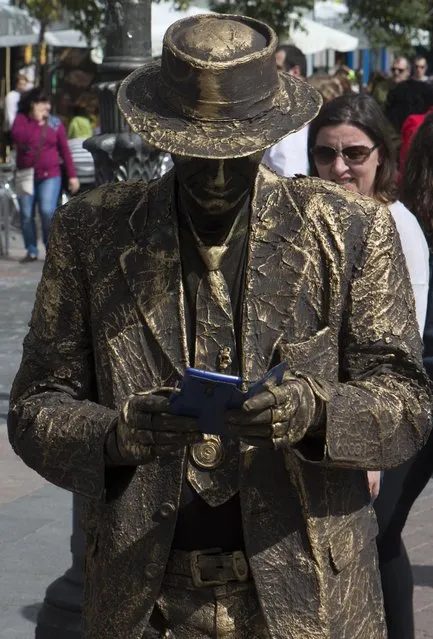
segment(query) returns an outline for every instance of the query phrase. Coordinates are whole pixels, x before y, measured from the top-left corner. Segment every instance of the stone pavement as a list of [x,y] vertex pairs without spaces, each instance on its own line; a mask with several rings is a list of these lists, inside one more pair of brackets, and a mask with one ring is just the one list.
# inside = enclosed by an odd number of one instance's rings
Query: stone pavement
[[[42,261],[23,266],[17,261],[25,254],[18,234],[14,234],[11,243],[10,259],[0,259],[0,567],[0,639],[33,639],[37,612],[44,597],[46,587],[70,567],[71,497],[68,493],[50,485],[28,468],[15,456],[8,443],[5,423],[9,390],[21,356],[22,340],[26,332],[35,290],[42,268]],[[414,571],[417,639],[433,639],[433,482],[430,482],[414,506],[405,531],[405,538]]]

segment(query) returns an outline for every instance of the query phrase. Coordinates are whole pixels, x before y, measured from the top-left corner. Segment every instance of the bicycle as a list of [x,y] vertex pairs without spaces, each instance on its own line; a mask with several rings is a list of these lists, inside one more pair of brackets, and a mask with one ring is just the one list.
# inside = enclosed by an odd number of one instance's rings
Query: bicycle
[[8,257],[9,253],[9,249],[10,233],[12,228],[18,230],[19,210],[19,205],[17,196],[14,189],[14,166],[10,163],[0,164],[0,257]]

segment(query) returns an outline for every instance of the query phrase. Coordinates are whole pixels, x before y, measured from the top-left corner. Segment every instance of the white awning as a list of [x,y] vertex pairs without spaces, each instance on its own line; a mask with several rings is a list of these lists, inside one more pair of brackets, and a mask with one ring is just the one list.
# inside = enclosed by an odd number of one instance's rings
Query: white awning
[[89,46],[85,37],[81,32],[73,29],[63,29],[65,30],[46,31],[44,38],[47,45],[57,47],[85,48]]
[[30,17],[27,12],[17,7],[4,4],[0,4],[0,47],[23,46],[29,44],[37,44],[38,23]]
[[162,2],[158,3],[152,2],[152,57],[160,56],[162,52],[162,43],[165,32],[169,26],[178,20],[198,14],[211,13],[210,10],[192,5],[187,9],[183,11],[176,11],[170,2]]
[[298,47],[305,54],[312,54],[327,50],[334,50],[344,52],[353,51],[357,49],[359,44],[358,38],[343,32],[306,18],[301,18],[302,29],[291,29],[288,41]]

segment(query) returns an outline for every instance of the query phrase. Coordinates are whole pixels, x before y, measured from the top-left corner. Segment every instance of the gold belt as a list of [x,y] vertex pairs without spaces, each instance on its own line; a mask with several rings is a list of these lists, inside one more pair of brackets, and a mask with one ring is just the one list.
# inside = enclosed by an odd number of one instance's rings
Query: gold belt
[[214,549],[195,551],[190,552],[172,549],[166,569],[166,574],[171,575],[177,575],[191,578],[194,587],[220,586],[232,581],[245,582],[249,579],[249,567],[245,554],[241,551],[236,551],[229,553],[224,553],[219,549]]

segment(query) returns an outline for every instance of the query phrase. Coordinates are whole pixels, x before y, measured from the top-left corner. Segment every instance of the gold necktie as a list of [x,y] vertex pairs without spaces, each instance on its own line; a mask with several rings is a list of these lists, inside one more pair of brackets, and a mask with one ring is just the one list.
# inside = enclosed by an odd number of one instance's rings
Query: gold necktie
[[227,283],[220,268],[221,262],[228,248],[227,244],[213,247],[198,246],[199,252],[207,269],[199,283],[196,296],[196,329],[195,352],[195,367],[207,370],[222,372],[230,374],[232,361],[236,348],[232,307]]
[[[195,367],[205,370],[232,373],[231,366],[236,353],[233,313],[228,286],[220,267],[235,229],[238,218],[234,222],[225,243],[219,246],[206,246],[199,238],[189,217],[187,217],[189,226],[206,269],[199,283],[196,296],[196,312]],[[187,476],[189,483],[210,506],[216,507],[223,504],[238,492],[238,443],[225,437],[221,438],[216,435],[204,435],[204,441],[191,446],[191,458],[188,465]]]

